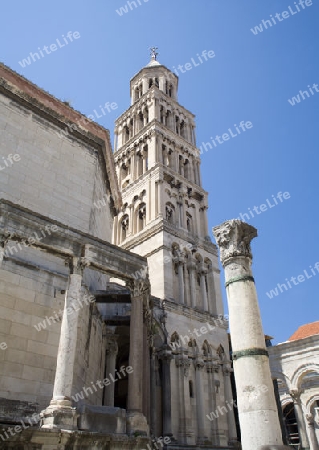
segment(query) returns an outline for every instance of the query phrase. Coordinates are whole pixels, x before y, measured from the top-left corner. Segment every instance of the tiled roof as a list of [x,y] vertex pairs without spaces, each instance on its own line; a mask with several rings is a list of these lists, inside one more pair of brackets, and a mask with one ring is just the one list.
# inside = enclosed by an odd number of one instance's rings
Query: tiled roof
[[302,339],[311,336],[319,334],[319,320],[315,322],[311,323],[300,326],[293,334],[288,340],[288,341],[292,341]]

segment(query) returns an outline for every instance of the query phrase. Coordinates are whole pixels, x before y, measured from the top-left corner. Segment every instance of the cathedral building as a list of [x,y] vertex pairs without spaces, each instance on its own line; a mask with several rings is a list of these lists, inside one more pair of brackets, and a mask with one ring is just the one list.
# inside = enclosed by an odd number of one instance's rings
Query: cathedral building
[[0,449],[108,449],[185,448],[227,449],[237,445],[230,376],[231,368],[226,320],[221,296],[217,249],[208,235],[207,214],[207,193],[202,187],[200,169],[200,153],[196,146],[194,115],[178,103],[178,77],[158,61],[155,48],[150,62],[130,80],[131,106],[116,120],[114,154],[111,147],[109,132],[2,64],[0,68],[0,148],[3,162],[0,169]]

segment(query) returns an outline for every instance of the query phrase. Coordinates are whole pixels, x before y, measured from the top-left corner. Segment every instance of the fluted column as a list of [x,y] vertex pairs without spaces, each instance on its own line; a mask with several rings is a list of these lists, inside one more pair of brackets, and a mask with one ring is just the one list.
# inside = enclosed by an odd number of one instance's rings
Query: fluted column
[[302,449],[310,447],[309,446],[304,418],[303,412],[300,395],[301,395],[300,391],[296,390],[297,389],[293,389],[289,392],[293,400],[296,419],[297,419],[298,429]]
[[78,307],[81,303],[81,287],[83,271],[85,266],[85,261],[81,258],[73,257],[68,260],[70,271],[68,287],[65,297],[65,300],[57,358],[57,362],[53,393],[53,397],[48,408],[41,413],[43,417],[43,428],[53,428],[76,429],[76,408],[72,408],[72,403],[71,399],[76,351],[78,320],[80,310]]
[[197,427],[197,444],[204,443],[207,438],[205,435],[205,426],[204,410],[203,391],[202,380],[204,365],[204,361],[199,357],[194,361],[195,371],[196,393],[196,405]]
[[[106,374],[107,378],[110,373],[115,380],[116,359],[118,352],[118,347],[117,343],[118,335],[113,335],[111,334],[107,336],[106,357]],[[107,406],[114,407],[114,389],[115,387],[114,382],[104,387],[104,405]]]
[[[233,395],[231,385],[230,374],[232,371],[229,360],[229,364],[225,363],[224,364],[223,368],[225,392],[225,399],[228,403],[228,404],[233,406]],[[233,407],[227,414],[228,429],[229,443],[231,445],[235,444],[238,440],[237,439],[237,432]]]
[[147,278],[142,280],[136,280],[128,282],[127,285],[131,291],[131,306],[130,329],[130,337],[129,364],[133,369],[128,378],[127,427],[128,434],[139,432],[144,434],[148,434],[148,427],[146,419],[142,412],[143,404],[143,372],[144,356],[147,357],[144,353],[143,332],[144,334],[143,319],[143,302],[145,298],[149,296],[149,283]]
[[[282,445],[282,438],[276,403],[270,370],[268,353],[266,349],[255,285],[251,269],[252,256],[250,246],[251,240],[257,236],[257,230],[247,223],[237,220],[230,220],[214,228],[213,232],[220,250],[220,257],[225,271],[226,287],[228,303],[230,331],[232,338],[232,344],[235,376],[238,399],[238,408],[243,450],[256,450],[263,446],[272,446],[275,450],[276,446]],[[249,395],[258,391],[258,402],[249,402]],[[257,389],[259,385],[265,386],[261,392]]]

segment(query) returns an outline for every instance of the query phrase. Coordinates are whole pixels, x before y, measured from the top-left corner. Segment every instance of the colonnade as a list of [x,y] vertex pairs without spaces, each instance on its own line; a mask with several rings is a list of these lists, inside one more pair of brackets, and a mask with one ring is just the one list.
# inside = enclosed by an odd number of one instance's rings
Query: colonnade
[[[77,428],[77,418],[79,414],[73,406],[71,398],[74,380],[74,375],[77,339],[77,332],[79,324],[79,310],[78,305],[81,304],[81,286],[85,267],[89,264],[85,258],[70,257],[69,262],[70,270],[68,288],[66,292],[65,301],[57,359],[57,365],[54,383],[53,396],[49,406],[41,413],[43,418],[42,428],[57,428],[73,430]],[[143,372],[144,356],[143,308],[148,305],[149,287],[147,280],[131,281],[126,284],[131,291],[131,314],[129,364],[133,370],[129,372],[128,379],[127,431],[128,434],[138,431],[148,434],[148,426],[143,413],[143,397],[148,393],[143,391]],[[117,335],[108,335],[106,349],[106,364],[108,372],[115,376],[117,350]],[[104,391],[104,404],[114,407],[114,383],[110,383]],[[72,314],[69,313],[71,307]]]
[[175,272],[177,284],[178,300],[179,303],[194,308],[198,308],[204,311],[210,312],[212,314],[216,314],[216,306],[212,303],[215,298],[215,292],[213,274],[211,271],[211,266],[200,260],[201,256],[197,254],[194,256],[189,252],[182,252],[175,247],[173,250],[173,264]]
[[[178,397],[178,410],[173,412],[178,418],[178,426],[174,435],[179,444],[192,445],[201,445],[208,441],[215,445],[226,445],[237,441],[237,434],[233,411],[223,406],[225,412],[221,407],[226,401],[232,406],[232,394],[230,380],[230,361],[221,361],[210,353],[201,353],[197,348],[193,355],[190,355],[189,349],[180,346],[171,353],[166,371],[176,371],[176,377],[167,377],[175,380],[176,385],[172,386],[173,391]],[[211,421],[206,417],[212,412],[217,413],[217,417]],[[166,382],[162,382],[163,403],[165,399]],[[195,399],[195,410],[192,405],[192,399]],[[207,403],[207,392],[209,401]],[[168,410],[166,405],[164,411]]]

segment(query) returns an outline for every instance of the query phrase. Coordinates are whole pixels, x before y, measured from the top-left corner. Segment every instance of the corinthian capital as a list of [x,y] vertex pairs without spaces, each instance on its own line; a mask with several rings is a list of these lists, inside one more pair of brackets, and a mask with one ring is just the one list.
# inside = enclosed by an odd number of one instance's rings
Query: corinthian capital
[[251,240],[257,236],[257,230],[252,226],[239,220],[234,219],[234,220],[227,221],[220,225],[213,228],[213,233],[220,250],[220,256],[223,267],[230,257],[244,256],[252,259],[250,244]]

